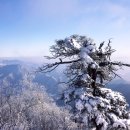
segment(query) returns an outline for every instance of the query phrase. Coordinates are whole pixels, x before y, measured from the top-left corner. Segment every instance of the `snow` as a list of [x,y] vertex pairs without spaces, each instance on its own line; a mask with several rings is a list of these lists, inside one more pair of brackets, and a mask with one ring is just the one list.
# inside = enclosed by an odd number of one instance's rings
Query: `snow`
[[81,59],[85,60],[88,64],[89,62],[89,64],[93,62],[93,59],[89,56],[87,52],[83,50],[82,49],[80,55]]
[[88,124],[88,116],[87,115],[83,117],[83,122],[86,124]]
[[117,111],[119,115],[120,117],[122,114],[121,110],[118,108],[117,107]]
[[93,107],[97,105],[97,101],[92,99],[89,99],[89,102]]
[[130,119],[126,120],[125,119],[126,124],[130,125]]
[[130,113],[128,113],[128,117],[130,120]]
[[117,120],[113,125],[113,127],[117,128],[121,127],[119,128],[123,128],[126,129],[126,125],[121,121],[123,120]]
[[65,41],[65,46],[68,48],[72,48],[73,46],[72,47],[70,39],[67,38],[63,41]]
[[[75,107],[75,111],[78,115],[79,117],[78,119],[85,123],[87,126],[90,122],[90,120],[95,119],[97,125],[102,125],[101,130],[107,130],[107,129],[112,127],[117,129],[120,128],[120,127],[125,129],[126,127],[126,126],[130,125],[130,121],[128,119],[126,120],[123,119],[122,116],[125,111],[127,105],[126,104],[125,106],[126,102],[124,98],[121,94],[117,92],[113,92],[111,89],[103,88],[99,88],[99,90],[102,96],[93,96],[92,91],[93,93],[92,88],[84,88],[81,87],[77,88],[73,88],[75,89],[70,88],[70,91],[67,91],[66,94],[65,98],[67,101],[72,100],[74,101]],[[71,95],[73,91],[73,98],[69,96]],[[120,105],[118,104],[121,103]],[[73,110],[72,108],[71,110]],[[86,76],[87,78],[87,75]]]
[[114,113],[110,113],[109,115],[111,119],[115,122],[119,119],[117,117]]
[[85,101],[89,100],[89,99],[85,93],[83,94],[82,94],[79,96],[81,100],[85,100]]
[[92,52],[86,47],[82,47],[80,51],[81,51],[81,54],[83,54],[83,53],[88,55]]
[[85,106],[86,107],[88,112],[91,113],[92,109],[92,106],[88,103],[86,103]]
[[71,100],[70,97],[71,92],[72,94],[72,89],[71,91],[66,91],[64,94],[64,99],[65,103],[69,102]]
[[91,66],[91,68],[96,69],[97,67],[97,65],[93,63]]
[[102,125],[102,126],[101,130],[107,130],[108,123],[106,121],[103,117],[102,115],[98,115],[96,119],[96,124],[98,125]]
[[74,39],[72,38],[71,40],[74,47],[79,49],[81,47],[79,43]]
[[92,79],[91,78],[88,74],[84,74],[84,76],[83,74],[81,80],[85,82],[88,82],[88,79]]
[[87,48],[91,53],[94,52],[95,52],[95,48],[96,48],[94,44],[91,44],[87,46]]
[[84,106],[82,101],[80,100],[79,99],[76,103],[75,107],[80,111],[84,109]]
[[80,55],[79,55],[82,60],[82,62],[85,68],[89,67],[87,66],[90,65],[92,66],[90,67],[94,69],[98,68],[98,64],[95,62],[91,56],[91,54],[95,52],[95,50],[96,50],[94,45],[93,44],[89,44],[91,45],[88,45],[84,47],[83,46],[80,50]]
[[114,128],[122,128],[126,129],[126,126],[130,125],[130,120],[129,119],[125,120],[127,119],[121,119],[114,114],[115,113],[110,113],[109,115],[113,122],[114,122],[113,125]]
[[80,49],[81,46],[80,45],[76,40],[77,39],[72,38],[68,37],[70,38],[66,38],[65,41],[65,45],[67,48],[74,49]]
[[74,90],[74,95],[79,96],[84,94],[84,92],[83,88],[78,88]]

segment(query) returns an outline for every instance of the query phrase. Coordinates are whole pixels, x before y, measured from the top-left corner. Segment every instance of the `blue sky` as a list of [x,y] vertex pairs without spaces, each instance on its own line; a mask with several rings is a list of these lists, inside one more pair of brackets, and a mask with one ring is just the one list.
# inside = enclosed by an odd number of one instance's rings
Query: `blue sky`
[[105,40],[106,42],[109,38],[113,38],[113,46],[117,51],[115,54],[116,57],[120,56],[121,57],[129,57],[130,55],[130,0],[0,0],[0,57],[14,57],[43,56],[48,54],[49,45],[50,46],[54,44],[54,40],[67,37],[73,34],[77,34],[84,35],[88,36],[94,39],[95,42],[99,43]]

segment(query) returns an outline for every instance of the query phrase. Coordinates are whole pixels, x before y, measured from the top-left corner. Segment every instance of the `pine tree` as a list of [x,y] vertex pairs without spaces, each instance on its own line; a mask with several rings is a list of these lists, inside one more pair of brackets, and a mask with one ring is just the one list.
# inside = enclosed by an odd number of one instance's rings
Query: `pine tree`
[[50,50],[52,57],[48,56],[45,58],[49,59],[58,59],[59,61],[52,63],[44,65],[38,69],[41,72],[48,72],[52,71],[60,65],[67,64],[67,69],[66,67],[65,73],[69,80],[68,79],[67,85],[68,83],[68,88],[64,91],[63,95],[63,99],[67,107],[73,114],[72,120],[79,124],[81,130],[82,129],[89,130],[93,129],[100,130],[130,130],[130,115],[127,109],[128,105],[125,99],[121,93],[112,91],[111,89],[107,89],[105,84],[109,82],[117,76],[116,72],[118,67],[119,68],[122,66],[126,66],[130,67],[130,64],[125,64],[121,62],[114,62],[111,60],[111,56],[115,50],[111,46],[111,39],[109,39],[107,44],[105,47],[105,42],[100,43],[98,48],[92,39],[85,36],[73,35],[62,40],[57,40],[55,45],[51,46]]

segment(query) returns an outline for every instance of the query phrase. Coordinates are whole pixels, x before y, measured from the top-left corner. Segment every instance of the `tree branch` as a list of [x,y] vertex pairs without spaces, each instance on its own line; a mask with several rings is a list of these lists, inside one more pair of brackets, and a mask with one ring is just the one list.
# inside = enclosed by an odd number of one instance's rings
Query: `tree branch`
[[110,62],[110,64],[115,65],[121,66],[125,66],[130,67],[130,64],[123,63],[119,62]]
[[[59,58],[60,62],[56,62],[51,64],[43,65],[41,68],[40,66],[37,72],[41,72],[45,73],[50,72],[57,68],[59,65],[64,64],[69,64],[80,61],[81,59],[74,60],[68,61],[63,61],[60,59]],[[98,64],[100,65],[98,66],[105,66],[111,64],[112,65],[125,66],[130,67],[130,64],[127,64],[119,62],[102,62]]]
[[123,66],[130,67],[130,64],[123,63],[119,62],[103,62],[99,63],[99,66],[103,66],[110,65],[110,64],[113,65]]
[[76,59],[78,60],[65,61],[60,60],[60,62],[56,62],[51,64],[43,65],[41,68],[40,66],[37,72],[41,72],[45,73],[50,72],[59,66],[59,65],[64,64],[68,64],[80,61],[82,59]]

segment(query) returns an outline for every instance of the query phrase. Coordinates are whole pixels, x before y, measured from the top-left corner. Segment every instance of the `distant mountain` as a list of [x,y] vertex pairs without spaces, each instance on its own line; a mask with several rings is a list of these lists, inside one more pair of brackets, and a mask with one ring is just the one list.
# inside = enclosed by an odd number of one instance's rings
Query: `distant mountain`
[[129,82],[123,78],[116,78],[112,80],[109,84],[130,84],[130,82]]
[[34,73],[34,70],[36,70],[37,68],[36,66],[35,69],[34,69],[34,65],[33,64],[29,66],[25,66],[22,64],[6,64],[8,65],[4,65],[0,66],[0,79],[1,81],[6,79],[6,80],[11,83],[9,84],[13,87],[17,87],[17,89],[20,85],[20,81],[23,79],[24,79],[25,74],[29,75],[27,76],[31,76],[33,77],[33,81],[34,83],[38,83],[40,85],[44,86],[46,91],[47,91],[47,93],[54,97],[56,97],[58,94],[59,89],[58,86],[59,88],[58,81],[59,83],[58,73],[56,72],[55,71],[55,76],[53,76],[54,74],[52,74],[48,75],[50,74],[38,73]]
[[57,79],[52,76],[45,74],[41,73],[37,73],[39,74],[36,74],[34,80],[32,80],[40,85],[44,85],[46,89],[47,92],[53,96],[59,95],[58,94],[58,79]]
[[10,60],[6,59],[4,60],[0,60],[0,63],[4,65],[15,64],[22,64],[23,62],[19,60]]
[[121,93],[122,93],[123,97],[124,95],[129,105],[130,103],[130,83],[122,79],[118,79],[116,80],[115,80],[108,84],[108,87],[115,91],[117,91]]
[[[39,65],[29,63],[25,64],[27,63],[17,60],[10,61],[6,60],[2,61],[1,59],[0,72],[0,80],[7,79],[10,81],[13,87],[18,86],[19,82],[23,79],[26,73],[33,75],[33,82],[38,83],[40,85],[44,86],[47,92],[48,93],[55,98],[59,95],[59,91],[60,91],[67,86],[63,85],[59,85],[60,80],[61,81],[65,81],[66,79],[63,74],[63,73],[62,69],[65,67],[61,68],[59,68],[54,71],[50,73],[45,74],[43,73],[33,73],[35,69],[36,70],[38,66]],[[130,105],[130,83],[122,79],[117,79],[115,80],[114,80],[110,83],[107,86],[113,90],[121,92],[126,98],[127,101]]]
[[20,74],[21,76],[21,71],[20,73],[21,69],[20,65],[14,64],[12,65],[7,65],[0,67],[0,74],[1,74],[0,78],[3,78],[7,76],[11,73],[12,73],[17,76],[18,75]]
[[15,64],[11,64],[13,65],[5,65],[0,67],[0,80],[5,79],[3,78],[8,77],[9,78],[10,77],[11,78],[13,83],[18,83],[22,78],[22,70],[21,65]]

